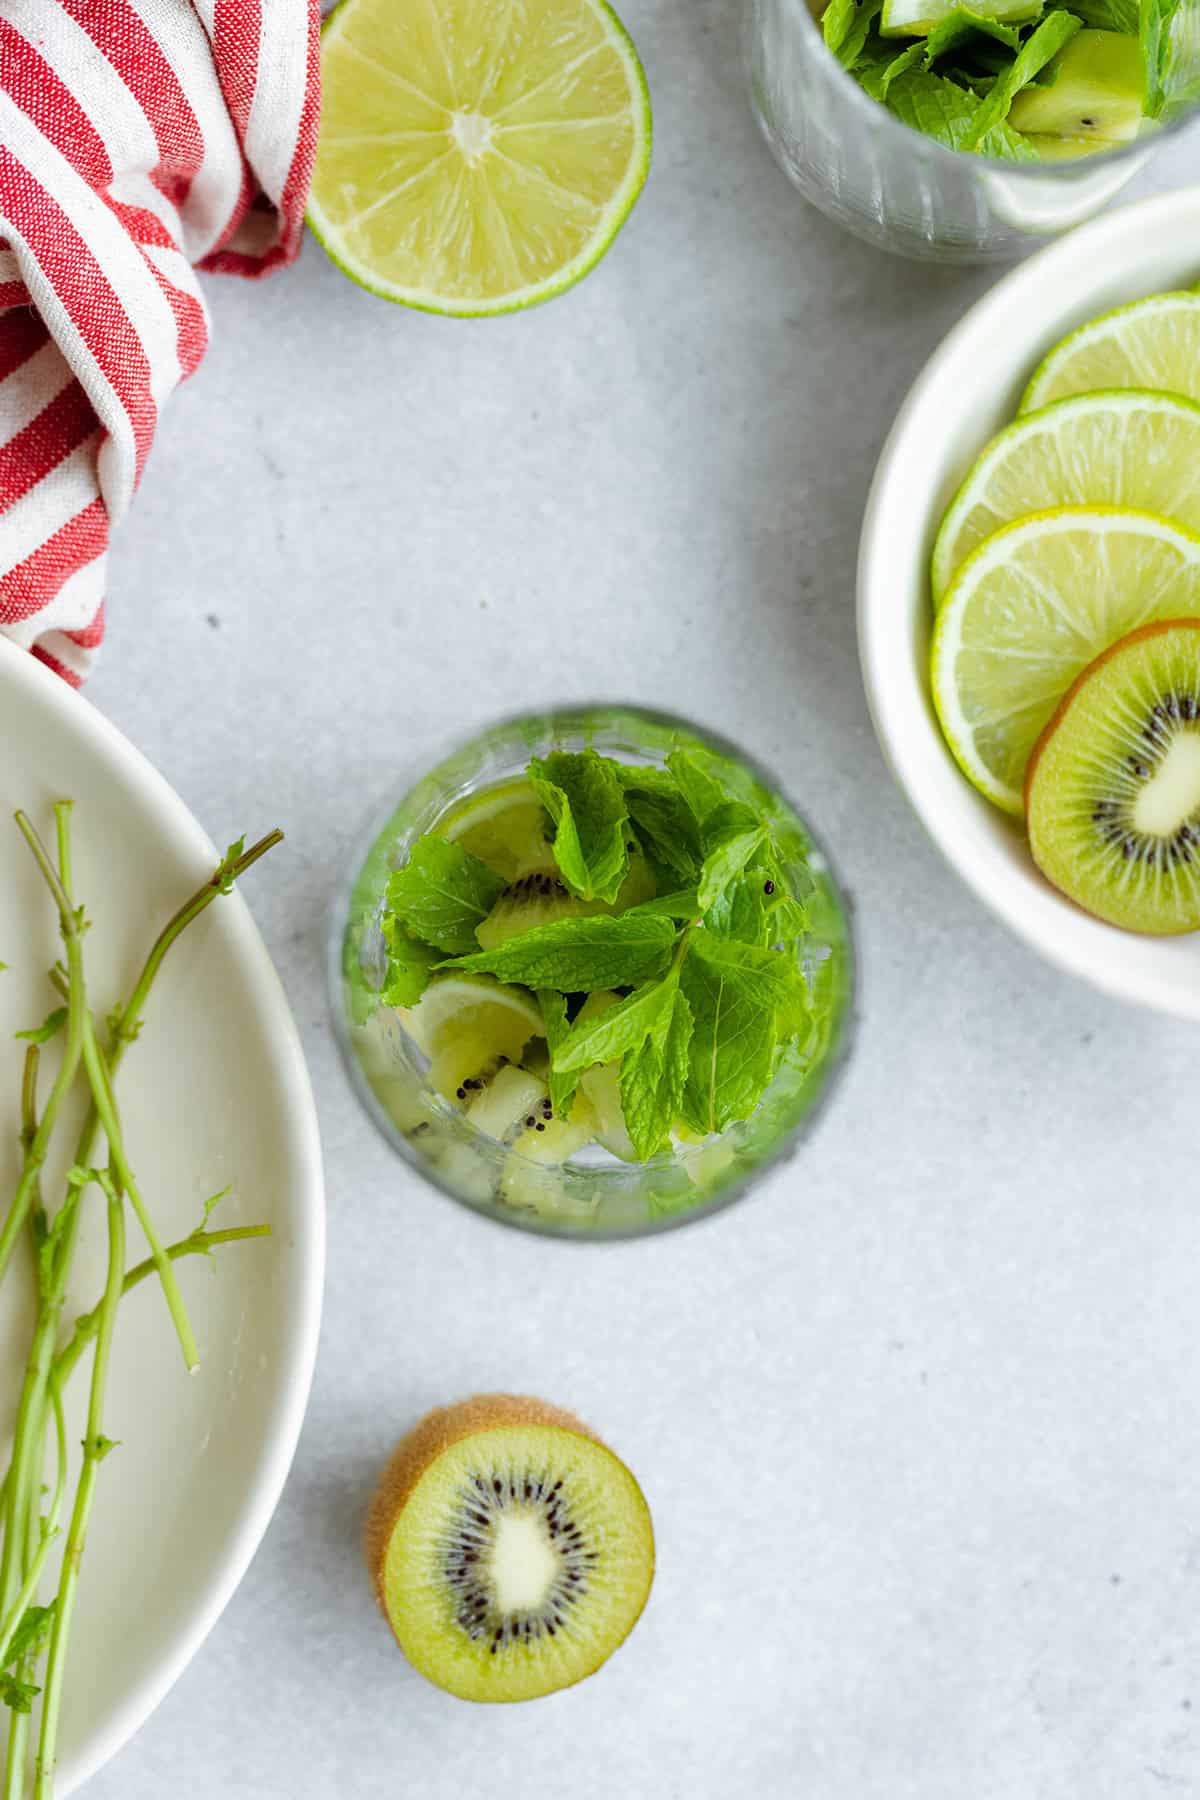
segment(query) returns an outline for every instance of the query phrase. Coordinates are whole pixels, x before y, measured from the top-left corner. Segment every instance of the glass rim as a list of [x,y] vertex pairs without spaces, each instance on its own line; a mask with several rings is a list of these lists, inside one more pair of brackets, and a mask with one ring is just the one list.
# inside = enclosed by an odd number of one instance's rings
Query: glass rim
[[933,160],[947,160],[957,165],[970,160],[991,174],[1039,181],[1064,178],[1066,171],[1079,171],[1081,175],[1095,171],[1114,169],[1121,164],[1149,154],[1200,120],[1200,102],[1181,111],[1178,117],[1143,137],[1066,163],[1040,159],[1035,163],[1016,163],[970,151],[954,150],[901,121],[881,103],[873,99],[829,51],[807,0],[780,0],[802,18],[807,29],[852,97],[850,102],[890,135],[908,142],[915,138],[926,145]]
[[[407,780],[404,793],[371,809],[363,829],[354,836],[349,862],[329,907],[327,978],[336,1042],[354,1094],[391,1151],[427,1184],[471,1215],[532,1237],[556,1241],[612,1244],[655,1238],[720,1214],[747,1198],[763,1178],[789,1162],[818,1127],[842,1081],[857,1035],[860,984],[853,900],[821,835],[779,782],[756,757],[738,747],[721,732],[701,726],[679,714],[631,701],[596,700],[565,703],[507,713],[484,723],[469,734],[449,740]],[[480,1204],[464,1197],[413,1149],[374,1093],[353,1047],[344,1001],[343,949],[358,877],[386,825],[412,791],[454,756],[496,732],[542,722],[581,721],[602,712],[687,733],[743,766],[799,820],[812,848],[822,855],[844,928],[847,969],[834,1034],[824,1061],[821,1084],[809,1107],[761,1160],[706,1201],[636,1226],[599,1226],[522,1209]]]

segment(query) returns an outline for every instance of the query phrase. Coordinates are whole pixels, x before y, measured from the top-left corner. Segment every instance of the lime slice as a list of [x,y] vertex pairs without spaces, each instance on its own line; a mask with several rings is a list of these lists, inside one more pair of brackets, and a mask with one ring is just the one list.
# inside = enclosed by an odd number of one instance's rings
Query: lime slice
[[630,37],[604,0],[539,0],[535,8],[505,0],[344,0],[323,31],[323,108],[308,220],[327,252],[350,277],[384,297],[437,313],[476,316],[520,309],[564,291],[593,267],[625,221],[646,178],[652,121],[645,79]]
[[539,1009],[525,991],[480,977],[472,978],[448,976],[431,982],[416,1006],[400,1014],[406,1030],[430,1059],[432,1085],[447,1098],[463,1098],[457,1091],[466,1080],[479,1078],[497,1067],[502,1060],[517,1063],[529,1039],[545,1030]]
[[950,748],[970,781],[1009,813],[1022,814],[1025,766],[1043,728],[1080,672],[1121,636],[1152,620],[1200,616],[1200,538],[1165,520],[1118,509],[1065,509],[1024,519],[995,534],[964,564],[937,617],[932,650],[932,694]]
[[1022,399],[1020,412],[1027,413],[1076,394],[1121,388],[1157,389],[1200,400],[1200,292],[1168,292],[1126,305],[1085,324],[1052,349],[1036,371]]
[[1200,405],[1171,395],[1130,390],[1078,396],[1020,419],[992,440],[975,463],[946,514],[935,545],[932,564],[932,586],[936,605],[969,555],[1001,526],[1033,513],[1066,506],[1118,506],[1148,512],[1200,530]]
[[552,847],[546,837],[546,816],[541,803],[529,782],[521,779],[485,788],[467,797],[439,820],[435,831],[482,861],[510,882],[540,870],[551,871],[556,868]]

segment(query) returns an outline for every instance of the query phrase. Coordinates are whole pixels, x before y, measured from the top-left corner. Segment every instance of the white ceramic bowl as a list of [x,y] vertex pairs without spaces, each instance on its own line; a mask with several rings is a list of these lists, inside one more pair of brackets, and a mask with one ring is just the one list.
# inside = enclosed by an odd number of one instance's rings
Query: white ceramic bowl
[[[126,1144],[165,1242],[194,1228],[205,1197],[231,1182],[213,1226],[269,1221],[273,1236],[175,1265],[201,1349],[200,1368],[186,1376],[157,1284],[148,1281],[124,1302],[117,1323],[104,1425],[121,1446],[102,1468],[78,1595],[60,1737],[59,1795],[71,1794],[120,1748],[175,1681],[227,1603],[267,1527],[292,1459],[310,1385],[319,1327],[324,1241],[322,1170],[315,1110],[298,1034],[265,946],[240,894],[218,900],[170,951],[118,1080]],[[11,1034],[44,1016],[54,1002],[45,974],[56,953],[53,912],[10,816],[21,805],[52,835],[52,800],[74,799],[76,893],[95,925],[87,940],[89,996],[102,1016],[129,988],[155,930],[215,867],[214,847],[168,784],[88,702],[27,655],[0,638],[0,711],[4,734],[3,806],[0,810],[0,952],[10,967],[0,980],[0,1204],[7,1207],[18,1169],[13,1127],[23,1048]],[[28,1290],[24,1260],[17,1256],[0,1289],[0,1435],[10,1431],[27,1344]],[[105,1271],[102,1222],[93,1207],[84,1221],[68,1308],[71,1317],[97,1299]],[[290,879],[286,843],[245,878],[247,896]],[[74,1448],[83,1436],[88,1368],[81,1367],[68,1389],[68,1440]],[[66,1132],[45,1181],[47,1196],[59,1195],[72,1134]],[[129,1225],[130,1262],[144,1254],[139,1230]],[[279,821],[264,817],[243,822],[256,835]]]
[[1085,914],[1047,884],[1034,866],[1021,826],[996,810],[969,785],[944,742],[933,707],[927,674],[932,611],[927,570],[933,539],[946,505],[985,440],[1013,416],[1025,385],[1041,356],[1073,327],[1118,304],[1157,291],[1194,286],[1200,278],[1200,187],[1113,211],[1062,239],[1009,274],[952,329],[913,387],[884,446],[868,502],[861,541],[858,581],[859,650],[867,695],[879,740],[893,773],[934,842],[963,879],[1016,933],[1053,962],[1115,996],[1200,1021],[1200,935],[1161,939],[1121,932]]

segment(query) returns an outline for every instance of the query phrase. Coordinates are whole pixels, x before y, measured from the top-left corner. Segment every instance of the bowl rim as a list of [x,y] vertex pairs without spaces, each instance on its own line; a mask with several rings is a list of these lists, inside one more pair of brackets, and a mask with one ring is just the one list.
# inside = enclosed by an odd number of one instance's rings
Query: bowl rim
[[[922,435],[931,395],[945,388],[948,372],[970,358],[973,346],[990,333],[1003,334],[1007,318],[1044,310],[1044,293],[1054,291],[1059,278],[1084,266],[1093,271],[1097,290],[1119,277],[1137,287],[1137,257],[1121,253],[1144,244],[1155,249],[1183,238],[1196,244],[1196,266],[1200,274],[1200,184],[1117,207],[1041,249],[1002,278],[962,315],[921,369],[899,409],[880,452],[864,509],[857,566],[856,607],[859,662],[870,716],[883,755],[895,781],[940,854],[995,917],[1046,959],[1113,997],[1175,1016],[1200,1020],[1200,991],[1184,993],[1166,970],[1160,976],[1130,968],[1117,951],[1131,936],[1087,914],[1047,885],[1015,902],[1008,888],[1013,870],[1005,853],[983,854],[975,843],[965,854],[946,826],[944,807],[932,778],[906,746],[936,739],[940,756],[950,756],[938,729],[922,671],[907,663],[899,679],[894,659],[884,654],[884,607],[896,608],[896,514],[911,516],[912,504],[899,498],[906,447]],[[1120,302],[1095,305],[1097,315]]]
[[[266,1421],[255,1472],[245,1491],[239,1519],[214,1563],[200,1600],[174,1634],[157,1666],[134,1685],[101,1727],[61,1759],[58,1787],[63,1796],[78,1790],[125,1746],[166,1696],[200,1648],[234,1594],[271,1522],[294,1458],[312,1384],[320,1329],[325,1271],[326,1229],[323,1163],[315,1101],[299,1033],[277,971],[243,896],[236,892],[223,902],[223,917],[253,1004],[266,1016],[276,1055],[280,1102],[295,1149],[297,1179],[291,1189],[296,1221],[293,1243],[295,1308],[292,1335],[282,1343],[280,1390]],[[0,684],[25,687],[38,707],[61,721],[61,728],[150,808],[169,856],[214,866],[219,854],[181,797],[143,754],[93,704],[26,651],[0,635]]]

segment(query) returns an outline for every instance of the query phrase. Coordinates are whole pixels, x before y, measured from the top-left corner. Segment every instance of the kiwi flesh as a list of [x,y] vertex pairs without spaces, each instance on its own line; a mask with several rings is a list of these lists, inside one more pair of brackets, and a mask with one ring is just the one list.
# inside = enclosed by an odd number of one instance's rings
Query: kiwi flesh
[[1132,632],[1094,661],[1073,684],[1036,744],[1026,776],[1027,819],[1032,855],[1049,880],[1084,909],[1111,923],[1138,932],[1166,936],[1200,929],[1200,620],[1158,622]]
[[1137,136],[1143,121],[1144,75],[1141,51],[1137,37],[1110,31],[1087,29],[1078,32],[1048,66],[1047,75],[1054,78],[1029,85],[1014,98],[1007,122],[1021,133],[1090,143],[1093,148],[1130,141]]
[[399,1444],[379,1482],[366,1523],[365,1552],[381,1607],[405,1656],[427,1679],[460,1698],[478,1702],[514,1702],[548,1695],[592,1675],[626,1638],[644,1609],[654,1575],[654,1537],[648,1506],[630,1470],[571,1413],[531,1398],[489,1394],[429,1413]]

